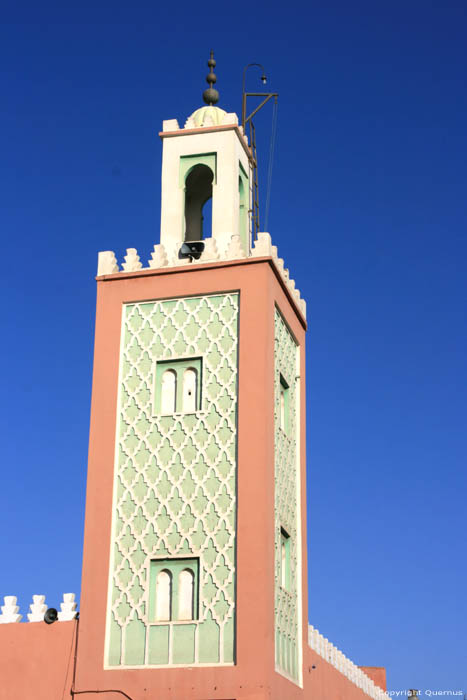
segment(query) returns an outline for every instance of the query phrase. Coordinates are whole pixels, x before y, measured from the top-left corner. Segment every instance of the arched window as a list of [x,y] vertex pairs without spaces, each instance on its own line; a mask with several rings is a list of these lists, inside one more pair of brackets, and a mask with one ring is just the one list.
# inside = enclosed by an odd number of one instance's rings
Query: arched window
[[169,369],[163,372],[161,390],[161,413],[166,414],[174,413],[176,408],[176,371]]
[[290,537],[288,533],[282,527],[281,529],[281,587],[286,590],[290,590],[290,582],[291,578],[290,569]]
[[280,426],[283,430],[284,429],[285,423],[285,392],[284,387],[281,386],[280,395]]
[[280,392],[280,409],[279,424],[281,429],[287,434],[289,433],[289,414],[290,410],[289,401],[289,387],[284,378],[280,374],[280,380],[279,384]]
[[178,588],[178,604],[177,619],[182,621],[194,619],[193,609],[194,597],[194,572],[190,569],[184,569],[179,573]]
[[203,239],[203,208],[206,203],[212,196],[213,171],[206,165],[202,164],[198,164],[191,169],[185,181],[185,241],[197,241]]
[[172,580],[170,572],[166,570],[163,570],[158,573],[156,581],[156,606],[155,617],[156,621],[170,621],[171,617]]
[[196,412],[198,403],[197,399],[198,385],[198,376],[197,371],[193,368],[189,368],[184,371],[183,378],[183,387],[182,408],[183,412]]

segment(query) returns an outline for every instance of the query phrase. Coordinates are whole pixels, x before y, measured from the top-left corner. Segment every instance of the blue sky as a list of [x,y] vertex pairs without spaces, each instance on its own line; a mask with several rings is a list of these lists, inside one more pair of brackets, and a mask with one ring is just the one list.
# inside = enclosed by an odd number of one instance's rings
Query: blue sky
[[[49,604],[58,606],[62,592],[79,592],[91,381],[97,251],[113,249],[121,260],[127,247],[136,247],[145,261],[159,235],[161,143],[157,135],[163,119],[176,118],[181,122],[200,105],[209,50],[215,49],[221,108],[240,112],[242,66],[255,60],[265,65],[271,89],[280,92],[269,230],[309,306],[307,385],[308,419],[310,621],[358,664],[387,666],[389,689],[467,690],[466,664],[465,427],[466,340],[465,309],[467,102],[466,7],[464,2],[337,2],[209,6],[190,3],[75,3],[5,4],[0,29],[0,229],[2,233],[3,339],[1,346],[2,415],[0,513],[0,595],[18,595],[24,616],[33,593],[45,593]],[[266,108],[258,119],[261,197],[263,204],[272,113]],[[247,80],[250,90],[262,88],[254,69]]]

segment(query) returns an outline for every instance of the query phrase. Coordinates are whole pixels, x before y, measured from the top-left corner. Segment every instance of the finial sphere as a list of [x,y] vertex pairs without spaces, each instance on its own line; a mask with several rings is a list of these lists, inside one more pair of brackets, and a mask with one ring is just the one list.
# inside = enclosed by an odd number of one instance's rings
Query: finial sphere
[[219,95],[218,91],[210,87],[203,92],[203,99],[205,103],[209,105],[213,105],[217,103],[219,100]]
[[214,84],[217,80],[217,76],[211,71],[206,77],[206,82],[209,84]]

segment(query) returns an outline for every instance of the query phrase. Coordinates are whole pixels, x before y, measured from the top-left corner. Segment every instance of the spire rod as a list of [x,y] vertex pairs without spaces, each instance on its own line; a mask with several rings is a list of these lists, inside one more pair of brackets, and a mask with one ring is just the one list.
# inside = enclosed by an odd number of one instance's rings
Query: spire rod
[[217,90],[212,87],[217,82],[217,78],[213,70],[216,66],[216,62],[214,58],[214,53],[211,49],[210,58],[207,63],[210,71],[206,77],[206,81],[210,87],[203,92],[203,98],[204,102],[210,106],[216,104],[219,100],[219,94]]

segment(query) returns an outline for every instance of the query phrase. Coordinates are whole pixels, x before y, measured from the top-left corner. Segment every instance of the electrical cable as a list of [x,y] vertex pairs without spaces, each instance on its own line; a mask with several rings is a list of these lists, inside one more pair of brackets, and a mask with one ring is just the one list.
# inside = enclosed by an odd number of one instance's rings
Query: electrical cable
[[274,154],[277,123],[277,112],[278,102],[277,97],[275,97],[273,110],[272,121],[271,136],[268,168],[267,183],[267,188],[265,212],[265,231],[268,232],[268,226],[270,202],[272,175]]
[[77,695],[88,694],[113,693],[120,694],[128,700],[135,700],[123,691],[118,689],[110,689],[100,690],[96,689],[82,690],[76,691],[75,688],[76,668],[77,662],[78,645],[79,631],[79,618],[77,615],[76,619],[75,638],[75,649],[73,671],[72,685],[70,690],[70,694],[72,698]]
[[[68,677],[73,648],[75,640],[77,634],[78,624],[78,617],[75,617],[76,624],[74,626],[69,655],[68,660],[65,676],[64,685],[62,693],[62,700],[65,698],[65,693]],[[76,659],[76,651],[75,653],[75,657],[73,669],[73,678],[74,676],[75,665]]]
[[110,689],[108,690],[90,690],[76,691],[72,691],[72,696],[83,694],[88,694],[111,693],[115,693],[119,694],[123,696],[129,700],[135,700],[128,695],[123,691],[115,689]]

